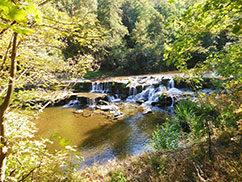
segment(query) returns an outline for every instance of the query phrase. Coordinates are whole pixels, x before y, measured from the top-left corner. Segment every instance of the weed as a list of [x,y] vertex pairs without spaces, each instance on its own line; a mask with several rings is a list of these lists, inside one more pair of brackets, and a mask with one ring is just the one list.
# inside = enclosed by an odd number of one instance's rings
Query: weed
[[159,156],[155,155],[152,155],[151,158],[151,164],[154,170],[159,174],[167,174],[167,161],[163,158]]
[[127,182],[128,181],[127,178],[126,178],[121,170],[119,170],[112,172],[111,176],[112,174],[111,182]]

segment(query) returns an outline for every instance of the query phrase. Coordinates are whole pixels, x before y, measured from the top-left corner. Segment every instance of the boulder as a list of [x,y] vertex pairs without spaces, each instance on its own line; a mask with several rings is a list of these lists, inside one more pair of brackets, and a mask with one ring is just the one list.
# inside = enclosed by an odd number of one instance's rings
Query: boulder
[[171,106],[173,101],[172,96],[166,95],[161,95],[159,98],[159,99],[158,103],[155,104],[156,106],[163,107]]

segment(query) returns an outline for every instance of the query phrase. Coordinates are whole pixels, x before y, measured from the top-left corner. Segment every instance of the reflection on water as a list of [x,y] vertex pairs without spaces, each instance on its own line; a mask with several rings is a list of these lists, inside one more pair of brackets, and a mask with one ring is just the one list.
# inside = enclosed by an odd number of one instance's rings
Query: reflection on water
[[[165,120],[165,114],[158,112],[151,114],[144,115],[141,113],[137,113],[137,108],[135,114],[119,121],[111,121],[107,119],[105,115],[95,114],[89,117],[85,117],[73,113],[74,109],[64,109],[60,107],[51,107],[42,112],[36,122],[37,128],[39,128],[37,135],[49,138],[57,133],[66,139],[70,139],[71,145],[76,145],[81,152],[81,154],[85,159],[84,163],[90,166],[94,162],[99,162],[101,163],[114,158],[122,159],[128,155],[134,155],[140,153],[148,148],[146,144],[154,130],[156,124]],[[49,148],[52,150],[62,148],[56,144]]]

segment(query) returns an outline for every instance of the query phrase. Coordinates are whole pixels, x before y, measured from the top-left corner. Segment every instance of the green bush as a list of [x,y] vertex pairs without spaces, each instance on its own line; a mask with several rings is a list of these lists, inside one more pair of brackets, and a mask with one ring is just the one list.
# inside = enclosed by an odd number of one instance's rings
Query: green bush
[[206,127],[207,122],[209,122],[215,127],[219,127],[219,123],[217,121],[218,114],[211,104],[205,102],[202,104],[186,100],[185,101],[181,101],[176,107],[174,111],[175,115],[171,120],[179,126],[182,131],[187,133],[192,132],[192,134],[196,137],[201,137],[205,135],[206,131]]
[[101,72],[97,71],[93,72],[88,72],[88,73],[84,75],[84,78],[88,79],[91,78],[96,78],[101,76],[103,74]]
[[152,135],[151,142],[150,140],[150,145],[156,150],[162,149],[166,149],[177,148],[178,147],[179,139],[179,131],[176,125],[175,124],[171,124],[167,122],[162,125],[158,125],[157,124],[156,129]]
[[114,172],[113,172],[111,180],[111,182],[127,182],[128,181],[121,171],[119,170]]
[[[36,130],[33,123],[29,121],[29,117],[19,113],[10,112],[7,116],[7,122],[6,124],[8,140],[8,147],[9,155],[7,156],[6,171],[6,181],[27,181],[31,182],[50,181],[66,181],[70,179],[73,173],[78,167],[77,163],[73,161],[75,156],[75,160],[82,160],[82,159],[75,149],[70,146],[65,146],[65,149],[59,151],[51,152],[48,151],[47,146],[51,145],[52,141],[47,139],[35,139],[34,134]],[[64,145],[63,140],[61,140]]]

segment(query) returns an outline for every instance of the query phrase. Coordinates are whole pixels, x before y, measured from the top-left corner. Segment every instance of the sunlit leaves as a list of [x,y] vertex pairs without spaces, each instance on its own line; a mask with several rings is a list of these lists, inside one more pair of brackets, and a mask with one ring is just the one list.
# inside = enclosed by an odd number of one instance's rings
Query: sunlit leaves
[[[169,62],[173,62],[179,70],[184,71],[190,74],[201,75],[211,71],[215,76],[223,79],[224,81],[222,89],[225,89],[223,94],[215,94],[206,101],[206,103],[215,106],[216,110],[220,113],[219,117],[222,127],[235,127],[237,121],[239,129],[241,125],[239,118],[241,101],[241,85],[242,81],[241,77],[242,73],[242,61],[241,36],[241,14],[242,6],[241,1],[230,1],[226,0],[222,1],[216,0],[207,0],[205,1],[200,1],[194,6],[189,8],[180,19],[173,22],[173,27],[178,27],[181,29],[176,29],[176,40],[165,47],[166,48],[165,57]],[[193,70],[188,70],[189,62],[197,53],[202,53],[205,55],[204,59],[197,60],[196,64]],[[210,40],[218,43],[205,44],[202,40],[205,40],[205,38],[210,38]],[[205,37],[209,34],[215,36],[214,40],[212,36]],[[216,88],[221,90],[221,84]]]
[[[11,152],[8,156],[7,161],[6,177],[6,181],[19,181],[25,177],[26,177],[25,181],[61,181],[65,179],[78,165],[72,160],[69,158],[76,156],[77,161],[81,161],[82,159],[77,151],[73,147],[67,146],[60,151],[49,152],[47,148],[53,143],[52,140],[46,139],[40,139],[34,138],[34,134],[36,130],[33,123],[29,121],[30,117],[33,113],[29,113],[30,116],[28,117],[22,113],[18,112],[12,113],[8,113],[7,118],[6,126],[8,139],[8,147]],[[28,174],[31,174],[31,178],[28,178]],[[63,140],[65,145],[67,143]]]
[[17,6],[13,6],[13,7],[9,9],[9,18],[14,20],[19,23],[26,21],[27,15],[28,15],[26,11],[24,11],[21,7]]
[[[41,15],[39,11],[37,9],[37,5],[36,5],[32,2],[15,2],[8,0],[2,0],[0,4],[0,11],[2,19],[7,23],[5,24],[0,24],[0,28],[3,29],[9,28],[10,29],[21,34],[27,34],[31,32],[29,25],[29,21],[34,22],[40,23],[41,19]],[[13,26],[9,25],[11,24],[15,25]]]

